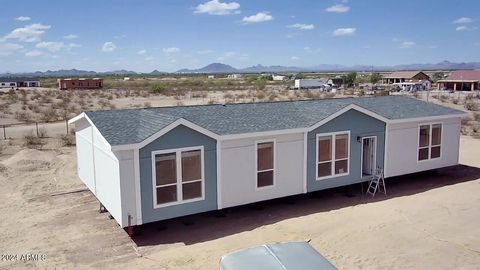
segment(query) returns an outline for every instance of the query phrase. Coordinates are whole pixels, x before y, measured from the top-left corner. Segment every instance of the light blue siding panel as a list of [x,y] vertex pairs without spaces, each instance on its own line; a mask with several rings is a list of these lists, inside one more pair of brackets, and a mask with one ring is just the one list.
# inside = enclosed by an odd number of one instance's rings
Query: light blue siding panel
[[[182,125],[180,125],[139,150],[140,165],[140,174],[141,196],[142,213],[143,223],[151,222],[193,214],[209,211],[217,209],[217,186],[216,163],[216,140],[202,134]],[[195,146],[204,146],[205,194],[205,200],[170,206],[155,209],[153,205],[152,163],[151,156],[152,151],[170,149],[189,147]]]
[[[312,131],[308,133],[307,152],[307,188],[308,192],[331,188],[341,186],[362,182],[361,175],[361,142],[357,142],[357,137],[377,136],[377,152],[376,159],[377,166],[383,167],[384,159],[385,137],[385,123],[355,110],[350,110]],[[339,131],[350,131],[350,160],[349,175],[320,180],[316,181],[316,134],[335,132]]]

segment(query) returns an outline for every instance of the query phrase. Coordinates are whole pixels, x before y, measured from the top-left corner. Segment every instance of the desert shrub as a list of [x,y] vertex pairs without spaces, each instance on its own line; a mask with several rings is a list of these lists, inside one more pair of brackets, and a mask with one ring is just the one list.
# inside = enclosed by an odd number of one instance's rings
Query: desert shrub
[[466,102],[464,106],[466,107],[464,108],[470,111],[477,111],[479,110],[479,106],[478,103],[472,100],[470,100]]
[[39,128],[38,133],[38,137],[42,138],[46,138],[48,135],[47,130],[44,128]]
[[66,135],[62,135],[60,138],[61,142],[63,146],[74,146],[76,144],[75,141],[75,136],[73,134],[70,134]]
[[461,119],[461,125],[464,126],[469,124],[469,123],[472,119],[469,117],[465,117]]
[[152,86],[152,90],[151,91],[156,94],[164,94],[166,93],[168,89],[165,85],[161,84],[156,84]]
[[478,122],[480,122],[480,113],[475,112],[474,115],[474,119]]
[[51,108],[45,110],[40,112],[40,117],[42,121],[49,122],[58,120],[58,115],[55,109]]
[[144,105],[145,108],[149,108],[152,107],[151,103],[149,102],[145,102]]
[[266,97],[265,93],[261,92],[257,92],[255,96],[256,98],[260,100],[265,98]]
[[452,101],[453,104],[459,104],[460,102],[461,101],[457,98],[453,98]]
[[316,99],[320,98],[320,94],[315,92],[313,92],[309,90],[308,90],[304,93],[304,97],[310,99]]
[[270,102],[271,101],[273,101],[279,96],[277,94],[273,93],[271,94],[270,94],[268,98]]
[[37,137],[32,134],[28,134],[24,136],[24,144],[27,148],[31,148],[36,149],[41,148],[44,143],[43,142],[40,138]]
[[16,119],[23,122],[31,122],[33,118],[31,114],[27,112],[17,112],[19,111],[15,112],[15,119]]
[[223,95],[224,99],[233,99],[234,98],[233,94],[229,93],[226,93]]
[[437,98],[443,103],[447,102],[449,98],[447,97],[449,96],[441,95]]

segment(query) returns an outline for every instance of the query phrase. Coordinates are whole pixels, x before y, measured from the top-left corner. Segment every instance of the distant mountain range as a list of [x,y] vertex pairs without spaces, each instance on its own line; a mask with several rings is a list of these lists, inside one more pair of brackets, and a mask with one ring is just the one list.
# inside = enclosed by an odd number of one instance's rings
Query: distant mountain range
[[[226,64],[220,63],[213,63],[201,68],[195,69],[181,69],[175,72],[184,74],[193,73],[259,73],[266,72],[270,73],[283,72],[331,72],[354,71],[388,71],[411,70],[451,70],[474,69],[480,69],[480,62],[457,63],[446,61],[433,64],[414,64],[387,66],[377,66],[359,65],[351,66],[324,64],[308,67],[284,66],[270,66],[256,65],[244,68],[236,68]],[[100,72],[72,69],[69,70],[60,70],[54,71],[48,70],[44,72],[39,71],[27,73],[8,73],[0,74],[0,77],[18,76],[37,77],[81,77],[104,76],[110,76],[115,75],[119,76],[134,75],[142,75],[147,76],[167,74],[169,73],[156,70],[149,73],[140,73],[129,70],[119,70],[104,72]]]

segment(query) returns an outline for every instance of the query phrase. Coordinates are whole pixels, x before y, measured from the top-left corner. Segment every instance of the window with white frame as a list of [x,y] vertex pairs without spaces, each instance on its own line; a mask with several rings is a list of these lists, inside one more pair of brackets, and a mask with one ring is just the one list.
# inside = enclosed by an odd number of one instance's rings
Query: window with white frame
[[418,161],[421,161],[431,159],[439,158],[441,154],[441,149],[442,123],[436,124],[427,124],[419,126],[419,133],[418,156]]
[[156,151],[152,153],[153,164],[154,198],[155,206],[161,206],[203,199],[204,197],[203,147],[163,151]]
[[317,180],[336,176],[347,175],[349,172],[349,148],[350,134],[347,132],[338,132],[340,133],[324,134],[318,134],[317,137],[317,169],[316,167]]
[[259,188],[266,187],[274,185],[274,141],[269,141],[267,142],[258,142],[256,145],[256,187]]

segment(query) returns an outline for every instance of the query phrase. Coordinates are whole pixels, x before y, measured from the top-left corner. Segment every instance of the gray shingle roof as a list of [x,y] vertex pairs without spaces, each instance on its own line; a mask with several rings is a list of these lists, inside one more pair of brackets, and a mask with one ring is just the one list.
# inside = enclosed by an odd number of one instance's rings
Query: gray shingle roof
[[277,130],[301,128],[309,127],[351,104],[357,105],[391,120],[455,114],[460,114],[464,112],[403,96],[385,96],[382,97],[348,98],[300,101],[274,102],[219,105],[186,106],[180,107],[166,107],[142,109],[133,109],[91,112],[86,113],[108,142],[112,145],[118,145],[138,143],[144,140],[180,118],[183,118],[218,135],[226,135]]

